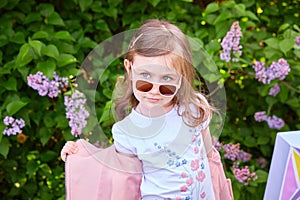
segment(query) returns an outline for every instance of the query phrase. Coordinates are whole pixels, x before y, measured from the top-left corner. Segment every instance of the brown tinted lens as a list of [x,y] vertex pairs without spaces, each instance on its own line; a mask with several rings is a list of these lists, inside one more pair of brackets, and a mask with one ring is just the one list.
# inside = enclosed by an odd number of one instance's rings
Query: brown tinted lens
[[176,89],[176,87],[172,85],[161,85],[159,88],[160,93],[163,95],[173,95],[175,93]]
[[136,83],[136,89],[142,92],[147,92],[151,90],[153,86],[153,84],[145,81],[139,80],[137,80]]

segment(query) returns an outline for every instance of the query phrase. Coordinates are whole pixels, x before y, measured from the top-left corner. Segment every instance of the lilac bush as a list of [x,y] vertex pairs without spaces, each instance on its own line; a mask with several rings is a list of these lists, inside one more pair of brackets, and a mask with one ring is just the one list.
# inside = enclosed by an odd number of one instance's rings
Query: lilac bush
[[229,62],[230,60],[234,62],[238,62],[238,58],[234,57],[231,57],[235,54],[238,54],[240,57],[242,54],[242,50],[241,52],[242,47],[240,44],[240,39],[242,35],[241,29],[239,25],[239,22],[234,22],[231,27],[230,31],[228,31],[226,35],[223,39],[221,43],[223,51],[222,52],[220,55],[220,59]]
[[71,134],[75,136],[78,136],[82,134],[82,130],[87,124],[86,118],[88,118],[89,114],[85,107],[86,99],[85,95],[79,91],[75,91],[71,96],[72,97],[66,96],[64,98],[64,103],[66,107],[66,118],[69,119],[69,125],[71,129]]
[[254,63],[253,67],[255,71],[256,75],[256,79],[264,84],[270,84],[272,80],[276,79],[283,80],[284,80],[286,76],[290,71],[290,67],[288,63],[285,59],[282,58],[277,61],[279,62],[271,62],[273,63],[269,66],[271,67],[265,67],[265,63],[263,62],[258,62],[258,61]]
[[25,123],[23,119],[16,119],[10,116],[6,116],[3,120],[4,125],[6,126],[3,132],[3,135],[8,135],[6,136],[15,135],[22,133],[22,128],[25,127]]
[[[246,163],[250,161],[253,155],[240,149],[240,144],[238,143],[235,144],[231,143],[223,144],[219,142],[215,142],[214,145],[219,152],[223,155],[224,159],[226,159],[232,162],[232,172],[235,178],[238,182],[243,183],[246,187],[252,179],[252,181],[254,181],[258,178],[255,172],[251,173],[247,165],[241,167],[241,163]],[[264,158],[259,158],[262,159]]]
[[254,115],[255,120],[258,122],[266,121],[269,127],[269,128],[274,129],[275,129],[279,130],[284,127],[285,123],[284,120],[274,115],[272,116],[267,116],[265,111],[258,111],[260,112],[256,112]]
[[242,168],[234,168],[233,170],[234,176],[238,181],[238,182],[242,183],[246,186],[248,185],[250,181],[255,181],[257,178],[257,176],[255,172],[253,172],[251,173],[248,166],[246,166]]
[[35,90],[37,90],[40,96],[44,96],[48,95],[50,98],[54,98],[58,96],[58,94],[60,94],[62,89],[68,87],[68,78],[64,77],[59,77],[55,71],[53,76],[54,80],[50,80],[41,72],[37,72],[37,73],[33,75],[31,74],[27,77],[28,85]]

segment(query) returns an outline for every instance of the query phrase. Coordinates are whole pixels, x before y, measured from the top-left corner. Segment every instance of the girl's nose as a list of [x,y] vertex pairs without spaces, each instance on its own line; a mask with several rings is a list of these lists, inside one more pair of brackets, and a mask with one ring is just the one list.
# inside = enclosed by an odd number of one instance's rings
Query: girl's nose
[[151,90],[149,92],[153,94],[160,94],[159,87],[161,86],[157,84],[153,84],[153,86]]

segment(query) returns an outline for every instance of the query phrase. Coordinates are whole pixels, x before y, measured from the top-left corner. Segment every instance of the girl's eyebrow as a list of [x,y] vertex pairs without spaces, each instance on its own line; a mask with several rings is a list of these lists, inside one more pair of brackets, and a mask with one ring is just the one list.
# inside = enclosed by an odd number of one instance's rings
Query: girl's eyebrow
[[[168,72],[160,73],[159,74],[159,75],[164,76],[178,76],[178,75],[176,71],[166,71]],[[139,73],[143,72],[144,73],[154,74],[153,73],[152,71],[148,69],[138,68],[136,69],[135,67],[134,71]]]

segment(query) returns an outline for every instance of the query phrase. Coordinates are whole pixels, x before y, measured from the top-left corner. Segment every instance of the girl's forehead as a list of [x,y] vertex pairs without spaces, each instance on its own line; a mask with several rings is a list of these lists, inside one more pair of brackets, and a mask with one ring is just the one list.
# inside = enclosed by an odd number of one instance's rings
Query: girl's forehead
[[155,73],[168,74],[172,74],[176,75],[178,74],[176,70],[175,70],[173,66],[172,59],[166,56],[146,57],[138,55],[137,54],[134,58],[134,61],[133,66],[134,64],[134,69],[138,71],[147,71]]

